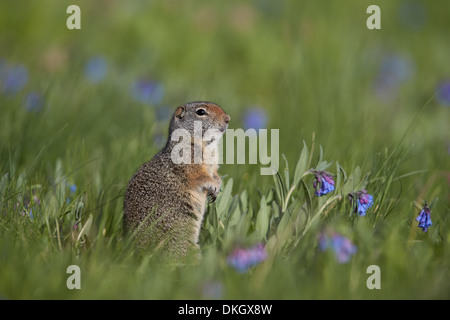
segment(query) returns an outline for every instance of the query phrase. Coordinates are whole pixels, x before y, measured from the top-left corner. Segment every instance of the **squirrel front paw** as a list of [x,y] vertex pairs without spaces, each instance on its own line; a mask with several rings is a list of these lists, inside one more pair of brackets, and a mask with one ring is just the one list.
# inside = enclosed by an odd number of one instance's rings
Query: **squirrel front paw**
[[210,202],[214,202],[215,201],[220,190],[220,184],[216,183],[208,182],[203,186],[203,190],[206,191],[207,197],[208,195],[211,199]]

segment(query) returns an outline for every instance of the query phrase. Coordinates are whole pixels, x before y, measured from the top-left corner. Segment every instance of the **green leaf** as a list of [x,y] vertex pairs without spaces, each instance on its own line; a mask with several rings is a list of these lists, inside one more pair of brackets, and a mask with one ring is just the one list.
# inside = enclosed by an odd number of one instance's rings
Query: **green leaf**
[[242,214],[241,206],[239,204],[239,200],[238,196],[233,197],[233,201],[236,201],[236,204],[232,210],[229,216],[228,215],[227,226],[229,228],[235,226],[239,221],[240,218]]
[[307,206],[307,212],[308,218],[309,218],[312,208],[312,198],[308,188],[306,185],[306,184],[302,179],[302,184],[304,192],[306,204]]
[[356,167],[352,174],[350,174],[343,187],[343,194],[345,195],[352,192],[357,191],[361,188],[360,179],[361,175],[361,171],[359,167]]
[[267,206],[265,197],[263,196],[261,199],[260,205],[260,209],[257,215],[256,224],[256,232],[259,238],[265,240],[269,225],[269,220],[270,208]]
[[221,217],[225,216],[228,211],[232,197],[231,195],[233,183],[233,179],[231,177],[226,184],[224,190],[221,192],[220,199],[218,199],[218,205],[216,206],[218,218],[220,219]]
[[285,163],[284,173],[285,177],[285,182],[284,180],[286,190],[288,190],[290,185],[289,172],[288,162],[284,154],[282,154],[283,159],[284,157]]
[[90,214],[86,222],[78,235],[76,243],[79,244],[83,237],[84,236],[90,234],[93,222],[93,216],[94,215]]
[[296,186],[300,180],[302,176],[308,168],[307,167],[309,152],[305,142],[303,141],[304,146],[301,153],[299,160],[298,160],[294,174],[293,186]]
[[273,176],[275,187],[276,194],[277,194],[280,205],[281,205],[284,203],[285,199],[285,191],[284,189],[282,180],[278,171],[277,173],[273,175]]

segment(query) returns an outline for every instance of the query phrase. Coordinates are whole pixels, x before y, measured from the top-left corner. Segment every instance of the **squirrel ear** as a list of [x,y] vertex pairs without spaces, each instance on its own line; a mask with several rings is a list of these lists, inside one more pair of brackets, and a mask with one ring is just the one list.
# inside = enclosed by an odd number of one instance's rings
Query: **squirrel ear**
[[183,106],[181,106],[177,108],[175,112],[175,117],[180,118],[180,119],[184,117],[185,113],[185,107]]

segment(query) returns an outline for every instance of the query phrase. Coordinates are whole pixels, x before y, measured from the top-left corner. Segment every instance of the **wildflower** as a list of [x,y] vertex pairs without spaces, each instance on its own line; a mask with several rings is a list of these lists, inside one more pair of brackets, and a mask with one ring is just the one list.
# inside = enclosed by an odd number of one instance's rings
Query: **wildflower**
[[258,264],[265,260],[267,257],[267,253],[264,247],[261,243],[247,249],[237,248],[228,256],[227,260],[228,264],[232,266],[234,269],[240,273],[245,273],[249,268]]
[[316,189],[315,194],[317,196],[321,196],[335,190],[335,183],[332,178],[332,176],[330,173],[323,171],[314,171],[316,180],[314,182],[313,187]]
[[77,189],[77,186],[74,184],[73,184],[69,185],[69,187],[70,194],[66,199],[66,204],[70,204],[70,203],[72,200],[70,196],[74,195]]
[[145,79],[139,79],[132,84],[130,89],[132,97],[135,101],[140,102],[147,104],[151,104],[155,105],[158,104],[162,101],[164,93],[164,86],[160,83],[154,81],[150,81]]
[[15,66],[11,66],[5,65],[7,66],[2,67],[2,71],[0,75],[0,80],[2,83],[1,91],[6,94],[11,94],[13,95],[20,91],[24,88],[28,81],[28,72],[26,68],[21,65]]
[[354,207],[354,212],[359,214],[359,216],[365,216],[366,214],[367,209],[371,207],[373,203],[373,196],[369,194],[367,194],[367,191],[363,189],[363,190],[356,192],[356,194],[349,194],[349,198],[351,202],[356,197],[356,201]]
[[432,223],[430,215],[431,211],[427,204],[425,204],[421,211],[416,219],[419,223],[418,226],[420,229],[421,227],[423,231],[426,232],[428,228],[432,225]]
[[39,207],[41,205],[41,201],[40,200],[37,196],[38,195],[34,195],[33,198],[34,203],[38,205]]
[[[22,208],[21,213],[24,217],[27,213],[31,219],[34,219],[34,216],[36,213],[36,210],[39,210],[41,206],[41,202],[39,198],[36,194],[34,190],[33,193],[32,197],[25,195],[22,203],[18,202],[17,203],[16,207]],[[35,214],[33,214],[33,209],[35,213]]]
[[90,59],[89,60],[85,66],[84,73],[87,78],[93,83],[98,83],[102,81],[105,77],[107,73],[107,67],[108,69],[107,61],[102,57],[94,57]]
[[437,99],[439,103],[445,106],[450,106],[450,80],[439,85],[438,88],[439,91],[437,95]]
[[250,129],[255,129],[257,132],[259,129],[263,129],[266,128],[267,122],[267,117],[265,111],[261,108],[256,106],[250,108],[245,112],[244,116],[243,125],[245,130]]
[[36,92],[30,92],[25,96],[24,101],[24,106],[27,111],[39,112],[42,109],[44,105],[44,101],[42,95]]
[[75,193],[77,189],[77,186],[73,184],[71,186],[70,184],[69,190],[70,188],[70,193],[72,194],[76,194]]
[[399,55],[385,56],[381,62],[380,70],[375,80],[374,87],[375,93],[378,98],[385,101],[393,100],[397,96],[398,90],[402,84],[412,77],[414,69],[412,62],[408,59]]
[[351,240],[335,232],[330,235],[323,233],[319,234],[319,248],[322,252],[328,249],[332,249],[339,264],[343,263],[347,263],[350,259],[357,251],[357,246],[353,244]]

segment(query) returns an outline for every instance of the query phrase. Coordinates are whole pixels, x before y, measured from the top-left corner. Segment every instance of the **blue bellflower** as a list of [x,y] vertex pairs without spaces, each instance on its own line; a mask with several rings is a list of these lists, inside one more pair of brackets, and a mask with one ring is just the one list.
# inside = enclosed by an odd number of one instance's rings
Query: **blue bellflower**
[[132,83],[130,90],[132,97],[135,101],[147,104],[154,105],[158,105],[162,100],[164,96],[164,88],[163,84],[145,79],[139,79]]
[[313,187],[316,189],[315,194],[317,196],[321,196],[335,190],[335,184],[330,173],[323,171],[315,171],[315,176],[316,180],[314,182]]
[[93,83],[98,83],[102,81],[105,77],[107,73],[108,69],[108,65],[106,59],[102,57],[94,57],[89,60],[85,66],[84,72],[86,77]]
[[432,225],[431,216],[430,218],[431,211],[427,205],[426,203],[416,219],[419,223],[418,226],[420,229],[421,227],[423,231],[426,232],[428,228]]
[[444,106],[450,107],[450,80],[439,85],[438,88],[439,91],[436,98],[437,98],[437,101]]
[[359,191],[354,194],[349,194],[350,203],[351,201],[352,203],[354,199],[356,199],[356,203],[354,206],[354,212],[359,214],[359,216],[364,216],[366,215],[366,211],[373,205],[373,196],[369,194],[368,195],[366,190],[363,190]]
[[228,256],[227,260],[228,264],[232,266],[234,269],[240,273],[244,273],[250,268],[260,263],[267,259],[267,253],[264,247],[261,243],[247,249],[237,248]]
[[74,184],[73,184],[69,186],[70,192],[71,194],[75,194],[76,190],[77,190],[77,186]]
[[322,251],[329,249],[333,251],[338,263],[342,264],[343,263],[347,263],[351,258],[358,250],[356,245],[353,244],[351,240],[335,232],[331,236],[324,233],[319,234],[319,249]]
[[2,84],[1,91],[6,94],[14,95],[20,91],[24,88],[28,81],[28,71],[24,66],[20,65],[14,66],[9,66],[7,65],[1,68],[3,69],[0,75],[0,81]]
[[414,66],[410,60],[400,55],[388,55],[390,56],[385,56],[381,62],[380,69],[374,83],[374,88],[376,96],[381,100],[386,101],[390,101],[396,98],[398,94],[399,88],[411,78],[414,72]]
[[257,132],[259,129],[263,129],[266,128],[267,124],[267,118],[266,113],[262,108],[258,107],[255,106],[248,109],[246,111],[244,115],[243,124],[245,130],[251,129],[255,129]]

